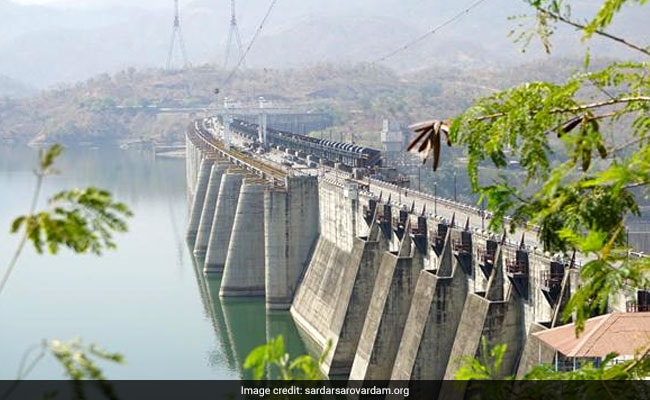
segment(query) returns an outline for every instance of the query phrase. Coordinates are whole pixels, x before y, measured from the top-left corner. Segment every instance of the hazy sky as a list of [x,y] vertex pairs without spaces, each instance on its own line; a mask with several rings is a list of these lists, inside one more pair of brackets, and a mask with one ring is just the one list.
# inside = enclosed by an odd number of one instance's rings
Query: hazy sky
[[[11,0],[12,2],[20,4],[30,4],[47,5],[59,7],[77,7],[81,8],[85,7],[106,6],[110,5],[114,6],[119,5],[134,5],[133,0],[129,1],[130,0]],[[151,8],[170,7],[172,0],[165,1],[159,0],[138,0],[135,4],[140,8]]]

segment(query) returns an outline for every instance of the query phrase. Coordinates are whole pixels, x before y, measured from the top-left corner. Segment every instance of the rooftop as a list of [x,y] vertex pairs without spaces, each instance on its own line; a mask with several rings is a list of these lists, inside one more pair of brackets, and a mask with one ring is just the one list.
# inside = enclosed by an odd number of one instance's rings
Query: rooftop
[[575,334],[575,324],[569,324],[533,334],[544,343],[568,357],[604,357],[610,353],[616,353],[622,356],[631,356],[644,352],[650,348],[650,312],[636,312],[634,313],[613,313],[588,319],[585,323],[585,328],[578,338]]

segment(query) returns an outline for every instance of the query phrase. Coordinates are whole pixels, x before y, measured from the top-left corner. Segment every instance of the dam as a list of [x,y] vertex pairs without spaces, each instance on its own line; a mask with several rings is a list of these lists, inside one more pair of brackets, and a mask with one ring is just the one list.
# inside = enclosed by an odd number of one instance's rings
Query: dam
[[[490,345],[507,344],[501,374],[521,376],[536,364],[553,362],[555,352],[533,334],[562,324],[560,316],[567,300],[579,282],[580,256],[545,254],[536,239],[535,227],[509,235],[482,230],[489,215],[477,208],[375,179],[364,173],[364,167],[373,161],[374,153],[358,146],[309,140],[301,144],[297,138],[281,132],[269,140],[266,151],[251,152],[224,140],[232,135],[254,136],[256,127],[242,123],[224,123],[214,118],[194,121],[186,131],[186,151],[188,195],[191,206],[187,238],[204,274],[220,276],[219,296],[223,299],[255,296],[264,298],[266,309],[289,309],[305,341],[317,353],[331,345],[322,368],[327,375],[355,380],[432,380],[453,379],[465,356],[480,356],[483,336]],[[645,296],[620,295],[609,304],[610,311],[642,310]],[[272,153],[302,154],[316,167],[292,168],[282,164]]]

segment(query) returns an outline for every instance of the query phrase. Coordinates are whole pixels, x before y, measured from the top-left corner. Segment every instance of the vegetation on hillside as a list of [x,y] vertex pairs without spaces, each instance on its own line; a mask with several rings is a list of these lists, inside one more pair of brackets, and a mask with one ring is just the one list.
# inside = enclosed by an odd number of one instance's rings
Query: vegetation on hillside
[[[407,75],[399,75],[389,69],[376,65],[339,66],[323,65],[297,70],[283,69],[241,70],[226,84],[227,71],[204,66],[178,71],[128,69],[113,75],[103,74],[83,82],[46,91],[36,96],[19,99],[6,97],[0,100],[0,139],[24,143],[60,143],[68,146],[85,145],[99,146],[141,141],[168,143],[182,141],[184,129],[193,115],[205,115],[208,108],[222,107],[225,96],[233,106],[256,107],[260,96],[265,98],[271,107],[292,107],[309,111],[331,112],[335,118],[334,135],[366,145],[378,146],[382,119],[392,116],[404,124],[423,118],[432,113],[450,115],[460,113],[477,97],[528,79],[540,77],[551,80],[560,80],[579,67],[578,61],[556,60],[552,62],[534,64],[516,69],[507,68],[499,69],[463,70],[446,67],[436,67]],[[159,108],[182,109],[177,113],[159,113]],[[217,87],[221,90],[217,97],[213,92]],[[188,108],[196,112],[181,111]]]

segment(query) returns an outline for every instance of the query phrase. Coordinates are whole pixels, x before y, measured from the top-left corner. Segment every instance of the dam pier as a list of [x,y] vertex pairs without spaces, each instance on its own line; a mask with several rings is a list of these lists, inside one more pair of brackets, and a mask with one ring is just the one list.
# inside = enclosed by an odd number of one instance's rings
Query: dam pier
[[[375,154],[358,146],[319,142],[310,138],[304,143],[290,134],[270,134],[266,149],[301,155],[318,165],[311,168],[286,168],[270,156],[244,151],[223,141],[224,130],[247,139],[258,128],[235,120],[226,130],[221,119],[196,120],[187,130],[186,138],[188,193],[191,206],[187,238],[204,273],[221,277],[220,297],[264,297],[266,308],[289,310],[307,345],[317,353],[331,345],[322,367],[325,374],[357,380],[432,380],[453,379],[465,356],[480,356],[482,337],[491,345],[508,344],[502,367],[502,375],[523,374],[536,364],[554,362],[555,351],[533,334],[561,325],[559,316],[578,281],[581,258],[545,254],[535,239],[535,232],[519,231],[511,236],[481,230],[485,216],[481,209],[408,189],[408,197],[401,186],[369,177],[364,170]],[[625,311],[632,298],[621,295],[608,306],[614,311]]]

